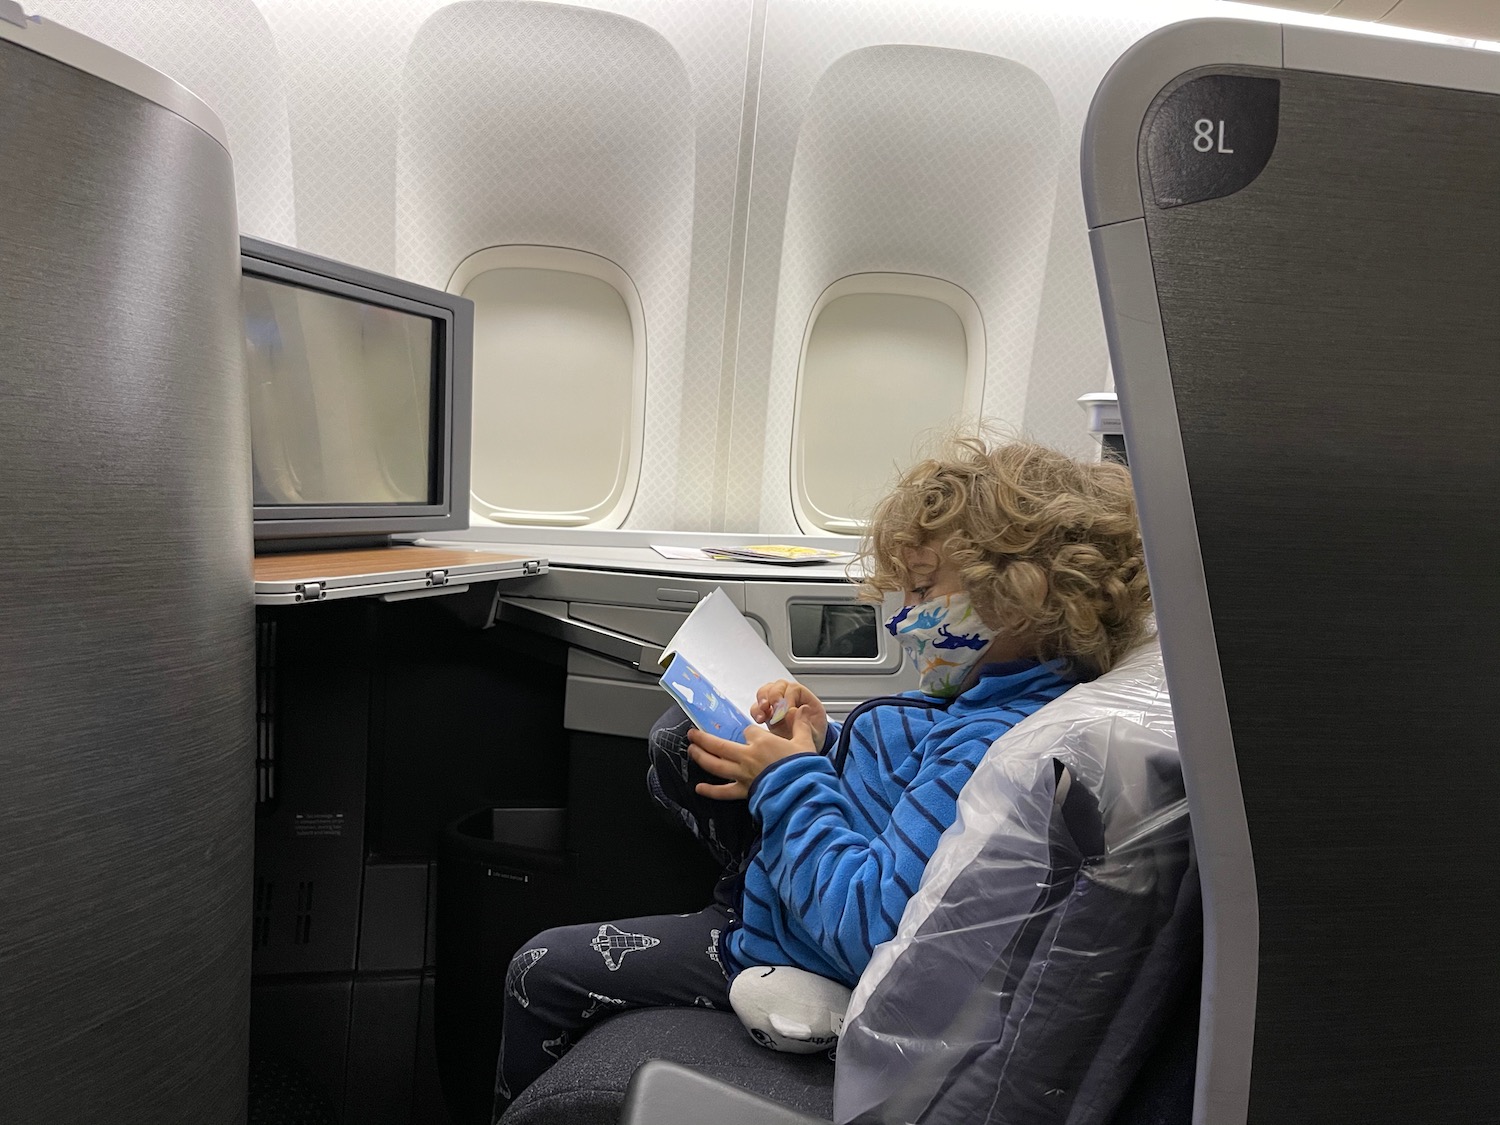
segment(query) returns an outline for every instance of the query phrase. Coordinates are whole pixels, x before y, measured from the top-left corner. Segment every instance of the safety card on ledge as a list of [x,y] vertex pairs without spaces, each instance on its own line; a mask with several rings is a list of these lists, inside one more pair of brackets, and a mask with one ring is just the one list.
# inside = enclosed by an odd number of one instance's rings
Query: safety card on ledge
[[676,560],[756,562],[796,566],[829,563],[853,559],[855,553],[789,544],[768,544],[733,547],[686,547],[654,543],[651,548],[662,557]]
[[[664,649],[661,661],[666,667],[660,685],[672,695],[696,726],[707,732],[737,742],[744,742],[743,730],[753,724],[749,714],[759,688],[770,681],[794,679],[722,589],[716,589],[697,605]],[[784,702],[769,720],[773,724],[785,716]]]

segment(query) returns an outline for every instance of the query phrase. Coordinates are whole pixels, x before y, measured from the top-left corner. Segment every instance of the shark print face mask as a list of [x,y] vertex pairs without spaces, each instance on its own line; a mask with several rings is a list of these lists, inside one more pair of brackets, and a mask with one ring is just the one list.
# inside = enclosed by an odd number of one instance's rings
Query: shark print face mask
[[967,595],[960,592],[904,607],[886,622],[886,627],[908,653],[919,675],[919,689],[925,694],[940,698],[951,698],[959,694],[965,677],[998,633],[983,622],[973,608]]

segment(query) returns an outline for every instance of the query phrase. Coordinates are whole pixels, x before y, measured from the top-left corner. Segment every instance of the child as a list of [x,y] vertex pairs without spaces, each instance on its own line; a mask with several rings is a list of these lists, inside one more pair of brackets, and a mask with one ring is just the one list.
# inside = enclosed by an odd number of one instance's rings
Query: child
[[712,904],[699,913],[557,928],[537,936],[510,964],[497,1083],[497,1109],[549,1067],[594,1020],[630,1008],[670,1005],[728,1006],[729,980],[749,966],[793,966],[852,988],[878,944],[891,938],[941,835],[954,821],[959,791],[997,738],[1078,681],[1102,674],[1146,636],[1150,601],[1129,475],[1114,463],[1082,463],[1030,443],[989,444],[966,437],[907,471],[875,511],[862,553],[866,599],[900,591],[905,603],[886,625],[912,658],[919,674],[919,691],[864,702],[841,725],[830,722],[820,701],[802,685],[783,682],[763,686],[750,717],[764,723],[784,696],[790,708],[775,728],[749,727],[741,744],[694,730],[675,709],[652,729],[649,786],[659,802],[674,810],[727,869]]

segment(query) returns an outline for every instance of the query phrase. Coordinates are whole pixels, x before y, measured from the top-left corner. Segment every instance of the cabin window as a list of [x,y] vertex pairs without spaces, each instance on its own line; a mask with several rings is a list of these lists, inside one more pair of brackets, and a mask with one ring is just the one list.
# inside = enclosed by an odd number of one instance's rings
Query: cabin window
[[899,467],[906,465],[920,439],[980,410],[985,364],[983,322],[977,306],[969,295],[951,283],[918,275],[866,274],[843,278],[823,292],[810,314],[800,361],[793,440],[793,500],[798,522],[805,531],[861,532],[869,510]]
[[617,527],[630,507],[639,473],[645,382],[645,344],[642,310],[634,284],[618,265],[595,255],[560,248],[515,246],[490,248],[468,257],[455,273],[448,287],[475,302],[475,326],[471,504],[475,515],[498,523]]

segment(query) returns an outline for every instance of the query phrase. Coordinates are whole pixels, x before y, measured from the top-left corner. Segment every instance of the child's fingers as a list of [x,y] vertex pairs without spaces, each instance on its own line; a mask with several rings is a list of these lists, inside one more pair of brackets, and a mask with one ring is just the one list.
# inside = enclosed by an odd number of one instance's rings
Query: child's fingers
[[748,787],[742,782],[733,782],[726,784],[714,785],[707,783],[698,783],[695,787],[695,792],[701,796],[719,800],[747,799],[748,795]]
[[762,686],[758,691],[756,701],[751,710],[751,719],[775,728],[781,725],[790,711],[795,707],[811,705],[821,708],[821,703],[808,689],[795,681],[779,680]]
[[735,758],[743,751],[744,745],[710,733],[695,727],[688,730],[687,737],[690,743],[716,756]]
[[790,685],[787,697],[790,701],[791,706],[800,708],[809,707],[816,707],[821,709],[821,701],[807,688],[799,683]]
[[714,754],[694,742],[689,744],[689,754],[693,761],[707,772],[715,776],[731,780],[740,780],[743,771],[737,762]]
[[762,720],[770,727],[777,728],[784,726],[786,719],[797,708],[812,705],[820,705],[814,695],[800,684],[787,683],[785,692],[777,701],[768,718]]
[[789,716],[792,726],[789,740],[816,750],[816,740],[814,736],[813,722],[809,706],[799,706],[791,711]]
[[786,697],[790,688],[795,686],[785,680],[779,680],[762,685],[757,692],[756,702],[752,710],[752,718],[759,722],[765,721],[766,715],[773,713],[777,707]]

